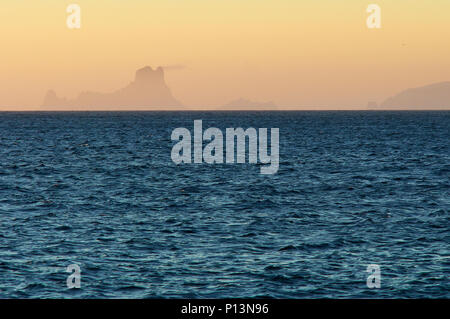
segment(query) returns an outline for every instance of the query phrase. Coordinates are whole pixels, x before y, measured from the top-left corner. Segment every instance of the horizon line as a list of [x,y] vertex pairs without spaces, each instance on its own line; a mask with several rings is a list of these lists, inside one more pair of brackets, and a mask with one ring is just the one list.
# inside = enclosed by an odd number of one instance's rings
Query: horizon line
[[248,107],[202,107],[198,106],[196,107],[147,107],[125,108],[121,107],[101,108],[94,107],[85,109],[81,107],[75,108],[59,108],[21,107],[17,109],[14,107],[0,107],[0,112],[180,112],[184,111],[195,112],[231,112],[235,111],[250,112],[254,111],[263,112],[279,112],[302,111],[450,111],[450,107],[396,107],[331,107],[325,106],[291,107],[274,107],[270,108]]

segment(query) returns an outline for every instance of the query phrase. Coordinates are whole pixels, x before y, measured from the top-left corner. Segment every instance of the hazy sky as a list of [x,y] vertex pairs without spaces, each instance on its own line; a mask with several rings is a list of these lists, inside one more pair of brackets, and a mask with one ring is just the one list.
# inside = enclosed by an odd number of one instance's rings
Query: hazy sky
[[[18,107],[40,105],[47,90],[54,89],[59,96],[74,97],[82,90],[109,92],[124,86],[133,79],[135,70],[144,66],[185,66],[166,70],[166,80],[176,98],[187,105],[222,105],[241,97],[259,101],[273,101],[280,106],[365,106],[369,100],[380,101],[406,88],[450,80],[450,0],[344,0],[131,0],[2,0],[0,7],[0,105]],[[81,6],[81,30],[70,30],[66,24],[66,7],[74,2]],[[382,29],[368,29],[366,8],[371,2],[381,6]]]

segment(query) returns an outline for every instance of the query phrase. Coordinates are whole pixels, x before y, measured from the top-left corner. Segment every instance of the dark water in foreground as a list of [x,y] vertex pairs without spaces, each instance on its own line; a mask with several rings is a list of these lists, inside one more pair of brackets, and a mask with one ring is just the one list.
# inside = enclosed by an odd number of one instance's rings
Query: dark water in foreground
[[[164,297],[258,297],[311,298],[315,297],[368,298],[450,297],[450,218],[450,112],[232,112],[228,113],[176,112],[138,113],[0,113],[0,298],[75,297],[120,297],[141,298]],[[219,165],[197,164],[176,166],[171,160],[171,133],[174,128],[185,127],[193,131],[193,119],[202,119],[204,129],[215,126],[225,131],[226,127],[278,127],[280,131],[280,169],[276,175],[260,175],[258,166],[249,164]],[[81,289],[67,289],[65,268],[74,262],[81,266]],[[381,266],[381,289],[369,289],[366,285],[368,263]]]

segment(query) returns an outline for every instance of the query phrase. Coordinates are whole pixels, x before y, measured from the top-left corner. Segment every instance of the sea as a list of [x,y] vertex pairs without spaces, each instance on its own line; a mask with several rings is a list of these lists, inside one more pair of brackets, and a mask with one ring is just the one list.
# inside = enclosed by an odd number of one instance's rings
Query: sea
[[[450,111],[370,111],[198,112],[0,112],[0,298],[370,298],[450,298]],[[171,160],[172,130],[181,127],[193,130],[194,120],[202,120],[203,128],[279,128],[279,170],[273,175],[260,174],[261,164],[207,164],[176,164]]]

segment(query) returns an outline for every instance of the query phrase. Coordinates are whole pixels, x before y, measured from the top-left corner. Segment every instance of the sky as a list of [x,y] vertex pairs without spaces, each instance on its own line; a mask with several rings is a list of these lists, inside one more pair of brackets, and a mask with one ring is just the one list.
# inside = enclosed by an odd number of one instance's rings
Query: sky
[[[136,70],[145,66],[166,66],[166,81],[175,97],[187,106],[219,106],[241,97],[260,102],[273,101],[279,106],[306,107],[316,106],[333,108],[366,106],[369,101],[381,101],[405,89],[450,80],[450,0],[349,0],[343,1],[327,0],[73,0],[2,0],[0,7],[0,108],[19,110],[39,106],[49,88],[55,90],[59,96],[71,98],[86,90],[109,92],[125,86],[133,79]],[[68,14],[65,9],[73,2],[81,7],[81,29],[69,29],[66,24]],[[381,29],[369,29],[365,23],[369,14],[365,9],[373,2],[381,7]]]

